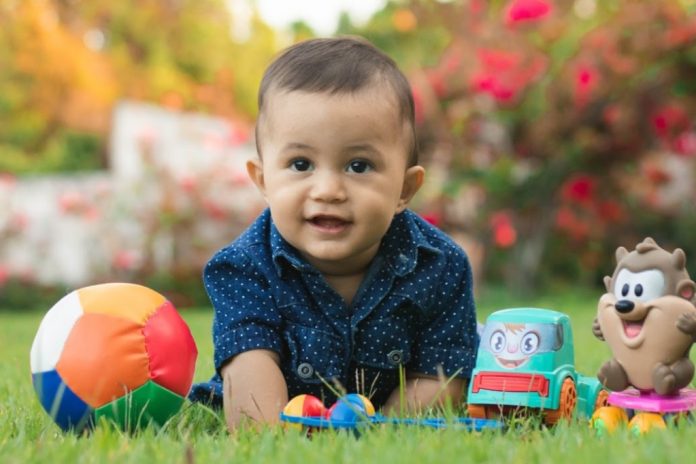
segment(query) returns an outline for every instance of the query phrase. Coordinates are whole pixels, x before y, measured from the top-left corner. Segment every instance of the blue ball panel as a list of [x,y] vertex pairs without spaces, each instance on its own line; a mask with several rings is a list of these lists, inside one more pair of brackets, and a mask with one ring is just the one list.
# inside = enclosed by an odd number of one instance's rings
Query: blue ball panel
[[63,430],[70,430],[79,431],[83,429],[91,423],[92,409],[68,388],[55,370],[32,374],[32,380],[34,388],[43,407],[46,411]]

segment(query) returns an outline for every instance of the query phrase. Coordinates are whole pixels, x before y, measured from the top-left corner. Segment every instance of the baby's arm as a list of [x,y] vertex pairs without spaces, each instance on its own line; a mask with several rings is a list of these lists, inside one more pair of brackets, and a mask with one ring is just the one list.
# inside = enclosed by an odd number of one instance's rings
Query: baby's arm
[[279,365],[279,355],[271,350],[256,349],[241,353],[233,357],[231,361],[220,370],[223,378],[223,398],[224,412],[228,428],[231,432],[247,418],[258,424],[266,423],[271,425],[279,420],[279,414],[288,401],[287,386]]
[[441,379],[437,377],[414,373],[408,373],[403,396],[406,404],[401,405],[401,393],[400,388],[395,389],[391,394],[384,407],[385,414],[398,414],[402,412],[419,412],[429,407],[438,406],[443,406],[450,402],[455,406],[461,403],[466,383],[463,379],[456,378],[448,379]]

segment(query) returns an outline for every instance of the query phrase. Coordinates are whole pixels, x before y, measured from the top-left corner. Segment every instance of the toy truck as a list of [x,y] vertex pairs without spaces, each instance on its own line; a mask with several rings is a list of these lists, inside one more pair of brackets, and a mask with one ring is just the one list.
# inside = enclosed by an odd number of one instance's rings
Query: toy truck
[[468,413],[471,418],[488,419],[515,412],[534,410],[539,411],[545,424],[552,425],[561,419],[570,419],[573,415],[589,418],[597,408],[605,405],[608,394],[596,378],[581,375],[575,370],[573,338],[569,317],[561,312],[535,308],[515,308],[497,311],[489,316],[483,329],[475,367],[473,371],[468,391]]

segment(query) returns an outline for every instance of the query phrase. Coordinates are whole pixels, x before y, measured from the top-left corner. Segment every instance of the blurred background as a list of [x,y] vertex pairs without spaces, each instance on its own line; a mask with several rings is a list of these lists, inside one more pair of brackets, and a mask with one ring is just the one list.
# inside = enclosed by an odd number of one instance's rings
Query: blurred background
[[415,97],[422,164],[427,168],[426,183],[412,207],[455,238],[470,254],[478,287],[497,286],[507,292],[537,294],[557,285],[600,288],[601,277],[612,272],[614,250],[619,244],[631,248],[645,236],[653,236],[666,249],[684,248],[692,277],[696,276],[696,0],[399,0],[341,1],[187,0],[0,0],[0,308],[47,307],[72,288],[113,280],[143,283],[165,294],[178,306],[208,305],[200,280],[201,268],[214,251],[228,243],[253,220],[265,205],[246,175],[244,163],[254,152],[253,130],[257,91],[262,72],[280,49],[309,37],[348,34],[363,35],[395,59],[410,79]]

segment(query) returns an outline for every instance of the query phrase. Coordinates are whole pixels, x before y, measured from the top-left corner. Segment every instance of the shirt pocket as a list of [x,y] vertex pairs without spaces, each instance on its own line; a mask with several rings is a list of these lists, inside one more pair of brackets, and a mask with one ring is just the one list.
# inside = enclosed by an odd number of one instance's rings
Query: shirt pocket
[[412,337],[409,324],[406,318],[393,315],[387,318],[366,321],[355,334],[355,359],[358,364],[383,369],[396,369],[401,365],[405,365],[411,360]]
[[331,333],[293,323],[288,323],[285,334],[289,357],[289,361],[284,363],[287,370],[286,375],[290,375],[304,383],[315,384],[323,383],[322,378],[327,381],[334,378],[340,378],[343,372],[344,358],[344,352],[341,339]]

